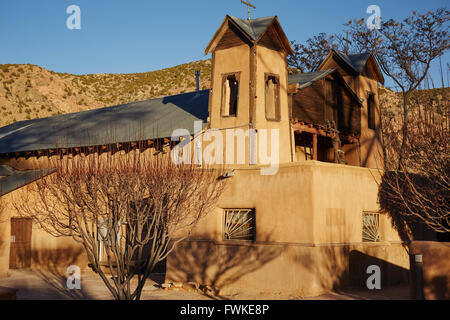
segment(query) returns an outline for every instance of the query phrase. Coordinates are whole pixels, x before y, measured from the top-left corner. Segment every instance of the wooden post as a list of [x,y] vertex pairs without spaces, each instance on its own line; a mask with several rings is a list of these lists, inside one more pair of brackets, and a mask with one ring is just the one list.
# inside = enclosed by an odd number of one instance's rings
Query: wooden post
[[313,160],[317,160],[317,143],[318,145],[317,141],[318,137],[317,139],[317,134],[315,134],[317,133],[313,134]]
[[423,255],[421,254],[416,254],[415,256],[414,254],[415,272],[415,299],[419,300],[423,300],[424,298],[423,285]]

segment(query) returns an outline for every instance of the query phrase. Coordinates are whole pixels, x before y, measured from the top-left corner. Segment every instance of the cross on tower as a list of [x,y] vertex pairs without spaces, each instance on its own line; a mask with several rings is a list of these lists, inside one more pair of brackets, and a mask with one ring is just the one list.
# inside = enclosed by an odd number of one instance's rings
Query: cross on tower
[[250,7],[253,7],[251,8],[256,9],[256,5],[255,7],[254,5],[250,3],[250,0],[245,1],[241,0],[241,3],[247,5],[248,9],[248,20],[250,20]]

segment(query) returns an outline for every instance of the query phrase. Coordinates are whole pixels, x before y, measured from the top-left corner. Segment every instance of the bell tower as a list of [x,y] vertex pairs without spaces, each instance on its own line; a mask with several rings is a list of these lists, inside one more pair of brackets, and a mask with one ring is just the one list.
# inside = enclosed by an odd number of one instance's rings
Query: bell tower
[[212,60],[211,91],[209,105],[209,127],[215,129],[240,128],[244,130],[253,129],[259,130],[263,129],[270,130],[277,129],[279,134],[279,162],[292,162],[292,134],[289,123],[288,92],[287,55],[293,51],[287,38],[276,17],[269,17],[250,20],[245,20],[227,15],[205,50],[205,54],[212,53]]

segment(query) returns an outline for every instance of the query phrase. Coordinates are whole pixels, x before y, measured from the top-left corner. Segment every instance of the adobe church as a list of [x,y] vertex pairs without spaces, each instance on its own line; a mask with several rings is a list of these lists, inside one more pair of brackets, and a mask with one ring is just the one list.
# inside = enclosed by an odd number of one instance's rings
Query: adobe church
[[[408,280],[409,258],[388,216],[379,212],[377,179],[383,166],[378,95],[378,84],[385,81],[374,57],[370,53],[348,54],[333,50],[313,72],[289,75],[286,58],[293,51],[277,17],[271,17],[249,20],[226,16],[204,52],[212,55],[211,89],[52,117],[16,122],[0,129],[0,198],[6,205],[0,224],[0,276],[15,268],[35,268],[44,256],[54,259],[56,264],[76,264],[87,269],[87,262],[78,244],[68,238],[53,238],[27,219],[18,218],[13,203],[20,191],[44,174],[51,174],[51,168],[46,172],[36,170],[36,163],[63,153],[74,158],[93,146],[115,145],[124,150],[140,143],[151,153],[171,149],[174,145],[169,141],[175,129],[186,128],[193,140],[209,130],[222,131],[239,128],[261,132],[265,130],[278,130],[278,169],[274,175],[262,175],[260,169],[266,166],[260,155],[252,153],[252,134],[245,136],[245,154],[243,163],[229,164],[226,169],[229,186],[221,197],[216,208],[200,222],[189,239],[181,243],[165,262],[166,282],[193,282],[210,286],[225,294],[244,289],[254,291],[312,296],[347,285],[365,285],[368,265],[380,266],[383,286]],[[104,134],[112,123],[116,129],[113,136]],[[139,138],[128,129],[140,127]],[[201,121],[200,133],[194,126]]]

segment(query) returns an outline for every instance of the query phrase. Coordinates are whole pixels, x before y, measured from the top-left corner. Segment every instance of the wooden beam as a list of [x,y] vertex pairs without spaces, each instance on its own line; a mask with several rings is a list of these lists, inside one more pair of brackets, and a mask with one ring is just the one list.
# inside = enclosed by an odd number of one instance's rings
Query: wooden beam
[[301,123],[296,123],[292,125],[293,130],[298,133],[307,132],[313,134],[317,134],[323,136],[327,136],[327,131],[323,129],[314,127],[312,125],[308,125]]
[[316,133],[314,134],[313,135],[313,160],[317,160],[317,156],[318,142],[318,138]]

